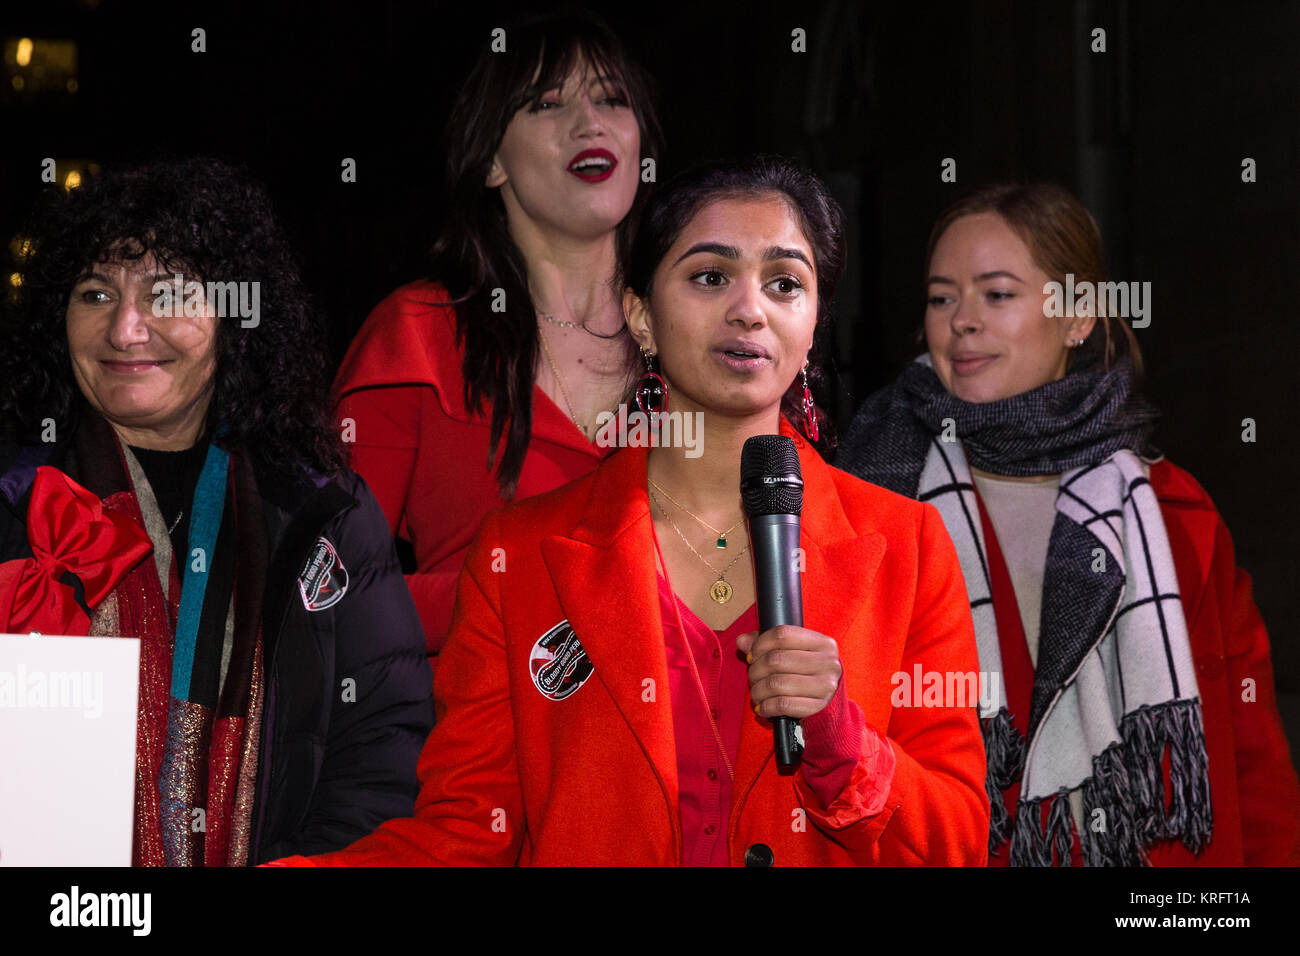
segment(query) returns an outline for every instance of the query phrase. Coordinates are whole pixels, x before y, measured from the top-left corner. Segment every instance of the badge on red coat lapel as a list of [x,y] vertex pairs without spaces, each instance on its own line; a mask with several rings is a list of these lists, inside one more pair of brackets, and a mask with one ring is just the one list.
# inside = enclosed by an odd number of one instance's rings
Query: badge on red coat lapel
[[558,623],[540,637],[531,650],[530,659],[530,671],[535,686],[547,698],[556,701],[562,700],[573,694],[593,673],[594,668],[585,650],[567,619]]
[[322,611],[332,607],[340,601],[346,592],[349,581],[348,574],[334,546],[324,537],[319,536],[298,578],[298,583],[305,608],[310,612]]

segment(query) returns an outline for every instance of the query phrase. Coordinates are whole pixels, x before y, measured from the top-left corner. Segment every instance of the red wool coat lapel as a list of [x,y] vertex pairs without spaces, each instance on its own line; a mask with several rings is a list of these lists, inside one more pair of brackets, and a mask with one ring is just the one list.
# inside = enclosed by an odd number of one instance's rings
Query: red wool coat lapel
[[[488,515],[460,578],[456,615],[435,682],[440,717],[421,757],[422,790],[414,819],[392,821],[350,848],[315,860],[329,864],[395,862],[669,865],[681,862],[682,835],[670,690],[654,558],[653,527],[645,484],[647,450],[627,448],[610,457],[589,477]],[[955,553],[935,509],[870,486],[832,468],[783,422],[782,431],[795,439],[806,487],[801,529],[805,626],[837,639],[846,689],[873,729],[888,736],[897,761],[884,808],[866,812],[877,766],[865,751],[837,800],[825,807],[801,779],[776,772],[770,723],[747,712],[742,727],[727,837],[731,864],[963,863],[985,863],[988,821],[983,749],[973,705],[891,708],[891,674],[913,670],[969,672],[978,666],[968,606]],[[562,694],[550,686],[549,665],[557,661],[570,683]],[[558,649],[551,641],[555,627],[567,620],[573,631]]]
[[[630,448],[597,473],[582,519],[570,534],[548,536],[540,546],[563,612],[582,642],[595,669],[594,678],[604,684],[653,767],[663,789],[675,832],[679,830],[676,752],[670,708],[646,706],[647,687],[663,693],[668,681],[648,497],[645,490],[647,450]],[[886,550],[883,534],[856,537],[823,459],[782,419],[782,432],[796,441],[805,488],[800,540],[803,551],[803,598],[806,627],[842,640],[865,607],[867,592]],[[732,819],[740,817],[745,796],[773,755],[772,723],[749,712],[742,726]],[[887,709],[866,716],[883,726],[888,724]],[[607,588],[592,588],[591,581],[612,581]]]

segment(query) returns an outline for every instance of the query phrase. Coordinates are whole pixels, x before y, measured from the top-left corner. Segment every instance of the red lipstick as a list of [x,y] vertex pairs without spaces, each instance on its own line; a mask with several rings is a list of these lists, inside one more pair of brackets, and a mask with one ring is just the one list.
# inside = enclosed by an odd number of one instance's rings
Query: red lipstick
[[582,150],[570,160],[566,170],[581,180],[591,183],[603,182],[611,177],[619,162],[612,152],[602,148]]

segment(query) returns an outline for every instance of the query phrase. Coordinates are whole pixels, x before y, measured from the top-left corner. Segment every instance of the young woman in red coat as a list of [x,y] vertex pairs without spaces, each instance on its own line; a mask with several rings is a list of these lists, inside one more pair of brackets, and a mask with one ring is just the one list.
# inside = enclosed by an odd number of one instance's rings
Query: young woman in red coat
[[1133,332],[1106,302],[1103,250],[1096,224],[1079,201],[1057,186],[990,187],[948,209],[932,230],[927,258],[925,332],[929,350],[860,410],[836,460],[841,468],[938,507],[961,557],[984,672],[1001,677],[1005,698],[981,703],[992,805],[991,862],[1006,865],[1221,865],[1300,864],[1300,795],[1275,701],[1267,633],[1251,597],[1250,578],[1236,567],[1229,533],[1203,488],[1148,444],[1154,411],[1137,396],[1140,359]]
[[[653,201],[625,261],[625,310],[637,344],[660,359],[669,413],[702,418],[702,455],[687,447],[624,447],[583,480],[491,513],[469,551],[451,631],[434,681],[439,719],[421,758],[422,789],[414,818],[391,821],[344,851],[312,859],[316,863],[763,865],[840,864],[984,864],[988,819],[983,752],[973,698],[896,706],[890,698],[899,673],[976,674],[976,648],[956,555],[933,508],[866,484],[827,465],[796,429],[819,432],[803,373],[813,368],[843,257],[841,212],[816,177],[779,159],[698,168],[676,177]],[[800,543],[805,624],[756,632],[754,575],[739,490],[741,447],[749,437],[779,432],[795,438],[805,488]],[[774,759],[771,717],[800,719],[805,748],[795,773],[781,774]]]
[[590,472],[610,450],[594,443],[597,414],[613,408],[634,379],[638,364],[613,283],[619,230],[631,222],[641,185],[642,156],[658,158],[659,132],[644,79],[606,26],[587,17],[548,16],[506,28],[504,52],[485,47],[450,113],[447,131],[448,215],[433,251],[432,279],[402,286],[376,307],[351,345],[335,381],[341,430],[350,444],[352,465],[371,486],[396,536],[412,544],[416,568],[407,578],[434,658],[448,630],[457,579],[470,541],[487,511],[507,501],[545,491]]

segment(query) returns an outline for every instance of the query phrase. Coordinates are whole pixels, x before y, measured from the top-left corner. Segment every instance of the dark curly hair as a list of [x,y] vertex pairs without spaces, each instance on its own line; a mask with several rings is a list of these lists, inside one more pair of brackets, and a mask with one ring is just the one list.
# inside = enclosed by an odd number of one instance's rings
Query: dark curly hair
[[131,262],[152,254],[166,273],[182,272],[188,281],[259,282],[259,325],[247,328],[232,318],[218,320],[213,397],[208,410],[208,434],[222,428],[221,446],[245,449],[265,467],[285,477],[300,476],[304,467],[330,475],[346,464],[343,446],[330,418],[329,365],[323,321],[308,296],[287,236],[276,221],[266,192],[245,170],[211,158],[188,158],[112,170],[65,194],[54,188],[41,198],[29,230],[32,244],[16,302],[0,336],[0,418],[9,438],[22,443],[38,443],[43,419],[54,419],[59,436],[71,434],[86,404],[73,377],[65,322],[71,289],[99,262]]

